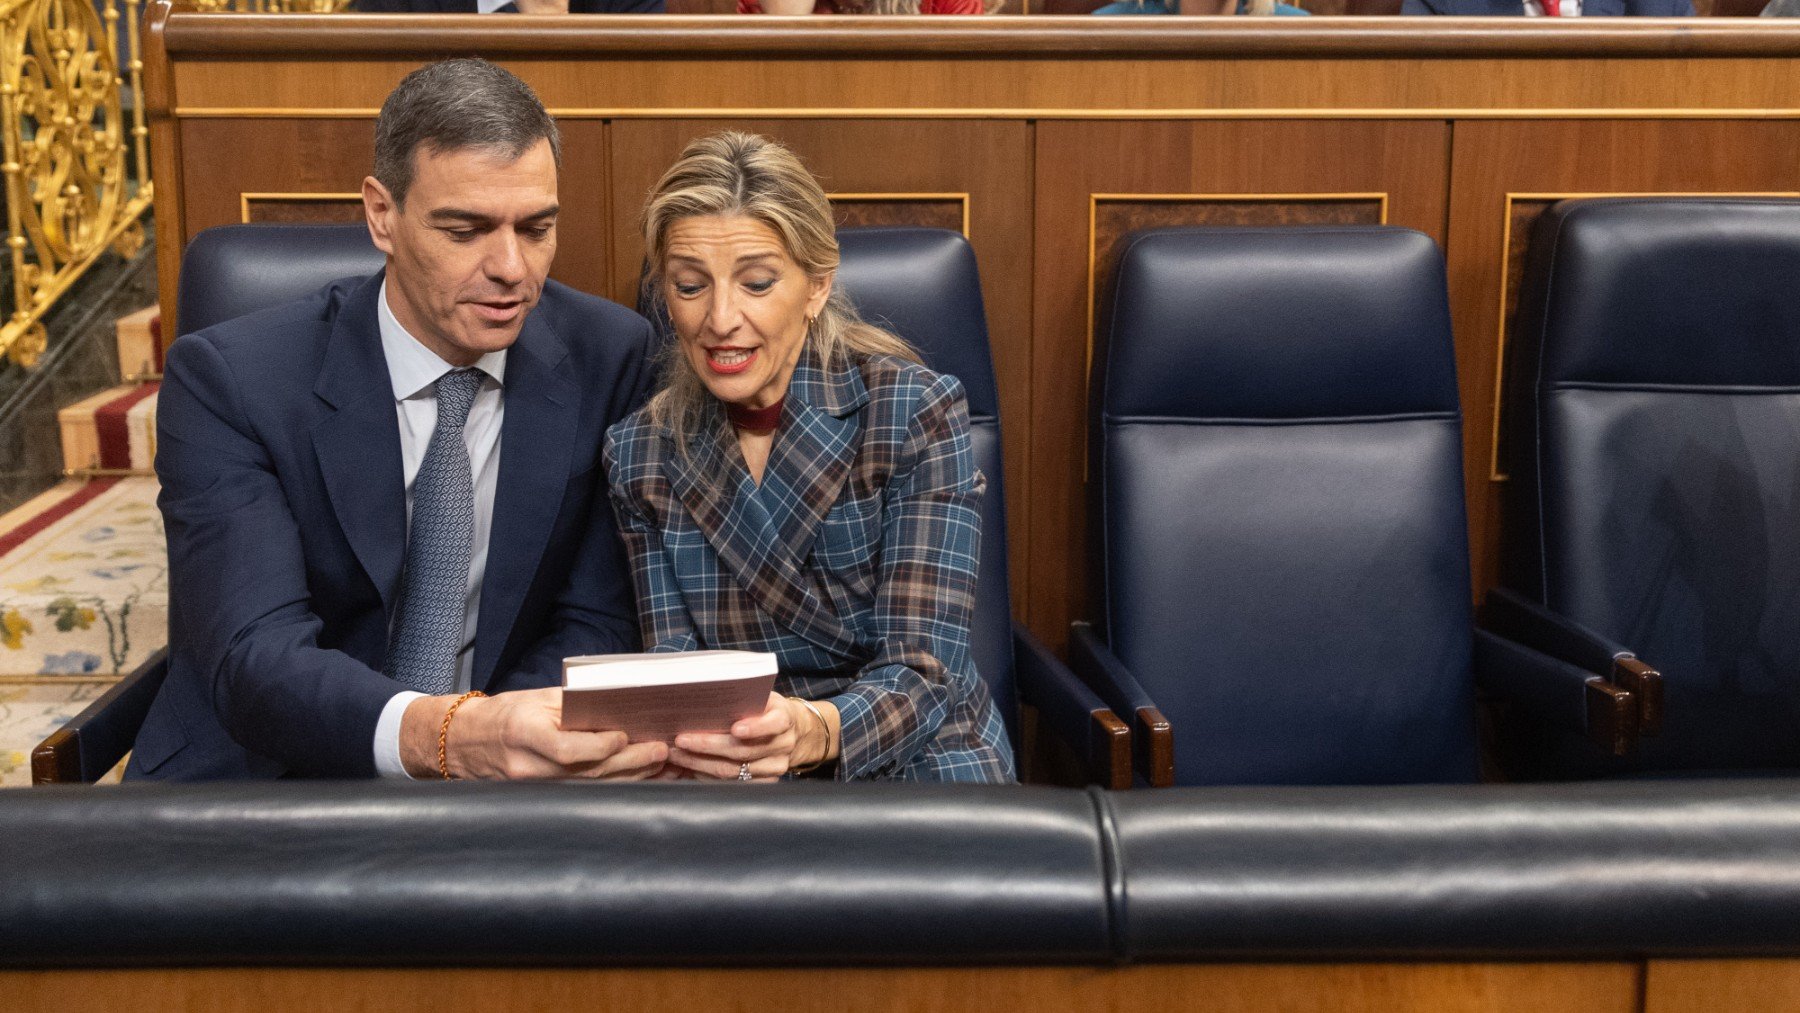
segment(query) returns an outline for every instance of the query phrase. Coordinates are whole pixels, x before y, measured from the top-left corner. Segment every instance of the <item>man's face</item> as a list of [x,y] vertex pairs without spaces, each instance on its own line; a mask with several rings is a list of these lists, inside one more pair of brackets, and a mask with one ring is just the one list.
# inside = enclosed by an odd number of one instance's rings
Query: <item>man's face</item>
[[388,255],[388,299],[397,320],[418,340],[452,365],[470,365],[486,353],[506,349],[517,339],[526,316],[539,299],[556,250],[557,170],[548,140],[543,140],[516,159],[483,147],[438,151],[422,148],[414,153],[414,179],[402,206],[396,206],[386,188],[371,176],[363,184],[365,211],[375,245]]

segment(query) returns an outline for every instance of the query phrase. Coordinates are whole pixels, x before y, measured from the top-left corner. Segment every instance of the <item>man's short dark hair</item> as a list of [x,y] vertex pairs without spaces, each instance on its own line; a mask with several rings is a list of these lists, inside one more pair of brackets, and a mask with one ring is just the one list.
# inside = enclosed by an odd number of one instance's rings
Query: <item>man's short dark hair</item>
[[547,140],[560,167],[560,138],[557,127],[531,88],[508,71],[483,59],[462,58],[436,62],[409,73],[385,100],[376,123],[374,175],[388,191],[397,205],[402,205],[415,175],[414,154],[421,150],[436,153],[468,148],[489,149],[516,160],[542,140]]

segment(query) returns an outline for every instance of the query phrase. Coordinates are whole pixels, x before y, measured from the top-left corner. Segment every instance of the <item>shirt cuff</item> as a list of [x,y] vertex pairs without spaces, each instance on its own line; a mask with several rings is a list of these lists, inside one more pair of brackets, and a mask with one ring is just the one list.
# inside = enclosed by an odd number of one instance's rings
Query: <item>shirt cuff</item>
[[380,777],[412,780],[411,775],[405,770],[400,749],[400,735],[403,715],[407,707],[413,700],[421,698],[426,694],[414,691],[402,691],[390,699],[381,712],[376,726],[374,740],[374,761],[377,772]]
[[518,13],[515,0],[477,0],[476,7],[478,13],[487,14],[499,12],[504,8],[506,13]]

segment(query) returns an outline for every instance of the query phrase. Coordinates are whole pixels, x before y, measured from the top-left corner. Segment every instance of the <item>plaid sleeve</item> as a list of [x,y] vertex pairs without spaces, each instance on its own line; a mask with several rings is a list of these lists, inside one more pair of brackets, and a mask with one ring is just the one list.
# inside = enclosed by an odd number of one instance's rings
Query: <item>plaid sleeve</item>
[[629,556],[644,650],[651,652],[679,652],[699,649],[693,623],[663,547],[660,533],[631,500],[629,492],[630,478],[619,465],[620,450],[609,433],[604,450],[606,469],[612,479],[609,491],[620,532]]
[[886,492],[878,584],[873,620],[878,649],[849,689],[832,699],[843,720],[837,776],[844,780],[884,775],[905,764],[929,744],[973,676],[968,657],[980,539],[979,503],[986,482],[974,465],[965,394],[955,377],[937,376],[927,388],[905,431],[904,444]]

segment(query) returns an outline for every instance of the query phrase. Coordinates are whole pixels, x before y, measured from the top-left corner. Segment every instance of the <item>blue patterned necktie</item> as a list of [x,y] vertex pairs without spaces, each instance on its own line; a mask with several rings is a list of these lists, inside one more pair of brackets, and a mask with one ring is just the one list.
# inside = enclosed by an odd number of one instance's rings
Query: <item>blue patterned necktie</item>
[[471,464],[462,432],[484,375],[479,369],[460,369],[445,374],[436,382],[437,420],[414,484],[410,529],[402,579],[402,591],[389,647],[386,674],[427,695],[444,695],[455,688],[457,658],[462,646],[474,527],[474,496]]

